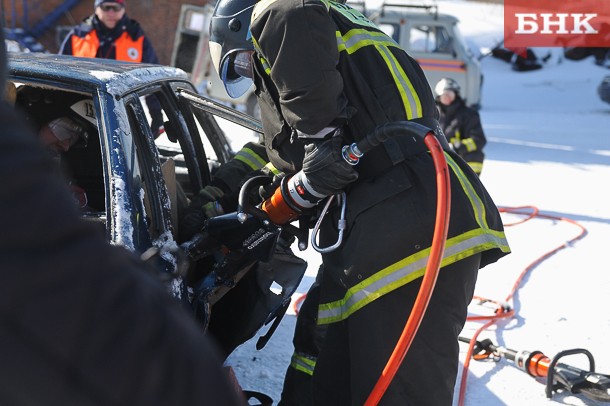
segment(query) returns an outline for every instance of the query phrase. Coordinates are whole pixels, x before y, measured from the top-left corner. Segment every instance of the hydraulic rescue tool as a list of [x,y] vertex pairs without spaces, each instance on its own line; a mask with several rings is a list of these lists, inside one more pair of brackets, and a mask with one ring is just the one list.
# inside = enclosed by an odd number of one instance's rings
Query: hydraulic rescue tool
[[[364,154],[391,137],[398,136],[421,138],[426,145],[432,157],[436,172],[437,193],[436,218],[431,249],[421,287],[404,329],[392,354],[365,404],[367,406],[378,404],[394,377],[410,346],[422,320],[434,288],[442,259],[448,231],[450,206],[450,177],[441,142],[430,128],[413,121],[389,122],[378,127],[363,139],[350,145],[342,146],[342,158],[351,165],[356,165]],[[289,222],[296,219],[304,211],[314,207],[328,196],[322,196],[311,188],[304,173],[301,171],[291,177],[283,179],[279,187],[272,196],[263,202],[260,209],[248,203],[247,190],[251,185],[247,183],[257,184],[263,180],[253,178],[244,184],[240,193],[238,215],[244,222],[252,215],[285,227],[292,227]],[[346,226],[344,217],[346,200],[343,193],[342,198],[342,214],[338,224],[339,238],[336,244],[325,249],[336,248],[341,244],[342,232]],[[312,236],[312,246],[319,225],[330,203],[328,200]],[[300,242],[299,247],[303,249]]]
[[[518,368],[536,378],[546,378],[546,395],[549,399],[553,396],[553,391],[566,390],[574,394],[581,394],[592,400],[604,402],[610,402],[610,375],[595,373],[595,363],[592,355],[587,349],[573,349],[560,352],[551,359],[540,351],[518,351],[495,345],[488,339],[480,341],[475,341],[473,356],[474,360],[482,360],[490,358],[504,358],[511,362]],[[589,370],[585,370],[558,362],[563,357],[577,354],[585,355],[589,362]],[[470,338],[458,337],[461,342],[470,343]]]
[[[305,211],[314,207],[327,196],[322,195],[312,188],[305,173],[301,170],[292,176],[283,178],[280,185],[273,194],[261,204],[261,208],[274,224],[282,225],[294,220]],[[342,151],[343,159],[349,164],[354,166],[358,164],[363,155],[379,144],[396,135],[425,137],[429,133],[436,139],[430,129],[418,123],[410,121],[387,123],[378,127],[366,137],[358,142],[343,146]]]
[[[180,246],[187,259],[187,269],[183,277],[187,283],[181,285],[181,296],[192,308],[196,317],[205,329],[210,329],[227,356],[235,348],[252,337],[262,325],[273,323],[256,344],[260,350],[267,342],[279,324],[290,304],[292,295],[297,288],[306,270],[307,263],[284,248],[291,237],[290,233],[267,221],[251,216],[243,223],[234,212],[208,219],[202,231]],[[219,308],[220,299],[226,295],[231,295],[230,304]],[[225,318],[217,318],[214,324],[213,313],[224,314]],[[272,285],[282,287],[279,293],[271,291]]]

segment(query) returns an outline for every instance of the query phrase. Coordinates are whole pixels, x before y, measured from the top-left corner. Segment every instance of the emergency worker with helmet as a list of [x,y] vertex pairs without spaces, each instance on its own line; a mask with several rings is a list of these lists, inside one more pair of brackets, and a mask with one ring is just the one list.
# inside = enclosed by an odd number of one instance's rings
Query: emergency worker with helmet
[[[305,189],[315,198],[346,192],[347,207],[345,237],[337,250],[323,254],[323,267],[299,314],[294,340],[295,352],[286,376],[281,405],[364,405],[399,339],[417,295],[432,241],[436,207],[435,168],[423,140],[411,135],[393,137],[366,153],[356,167],[343,160],[340,147],[360,140],[384,123],[412,120],[433,130],[443,140],[433,95],[418,63],[361,13],[344,4],[325,0],[286,0],[280,1],[218,0],[211,22],[210,50],[215,65],[230,96],[237,97],[254,82],[261,111],[264,133],[259,145],[249,143],[232,162],[219,168],[213,183],[194,204],[202,211],[210,202],[217,213],[223,197],[234,195],[240,184],[238,177],[270,163],[290,179],[299,176]],[[510,253],[498,210],[476,175],[447,145],[445,154],[450,168],[452,203],[448,238],[441,270],[428,309],[406,357],[382,399],[383,405],[451,405],[458,364],[458,334],[464,325],[479,269]],[[335,204],[322,222],[318,245],[325,248],[337,241],[341,207]],[[300,215],[316,217],[318,205]]]
[[466,161],[476,174],[480,176],[482,170],[484,158],[483,149],[487,141],[481,123],[480,117],[477,111],[467,106],[465,102],[461,97],[459,84],[454,80],[450,78],[443,78],[436,85],[434,89],[437,97],[437,102],[440,113],[440,123],[447,139],[453,149]]
[[[129,62],[159,64],[158,58],[151,43],[138,22],[127,15],[125,9],[125,0],[94,0],[94,14],[88,17],[70,31],[60,47],[59,54],[72,55],[78,57],[112,59]],[[152,121],[151,128],[155,137],[163,133],[163,118],[160,105],[156,97],[147,97],[146,99]]]

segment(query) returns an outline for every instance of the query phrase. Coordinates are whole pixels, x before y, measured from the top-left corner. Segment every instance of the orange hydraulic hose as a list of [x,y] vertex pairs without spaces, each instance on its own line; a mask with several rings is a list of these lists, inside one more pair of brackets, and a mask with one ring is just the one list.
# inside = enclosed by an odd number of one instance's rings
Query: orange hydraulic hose
[[[523,220],[504,225],[507,227],[519,224],[537,217],[568,222],[580,228],[580,233],[563,244],[544,254],[535,260],[522,271],[513,285],[511,291],[506,297],[505,302],[509,301],[520,287],[522,281],[528,273],[542,262],[559,251],[570,246],[574,242],[582,238],[586,235],[586,229],[577,222],[568,218],[548,215],[544,214],[540,214],[538,208],[531,206],[519,206],[521,207],[503,208],[499,208],[499,212],[503,212],[527,216]],[[469,347],[466,354],[461,377],[458,404],[460,406],[464,406],[469,364],[479,335],[483,331],[503,318],[512,317],[514,314],[514,310],[505,308],[501,303],[494,301],[488,300],[486,301],[496,303],[498,307],[495,314],[491,316],[470,316],[466,319],[469,321],[489,319],[489,321],[479,328],[471,338]],[[534,376],[544,377],[548,372],[549,363],[547,358],[536,359],[536,363],[530,371]]]
[[365,406],[377,405],[393,379],[407,352],[419,327],[431,297],[441,265],[449,226],[451,199],[449,171],[441,145],[432,133],[428,133],[423,140],[430,151],[436,171],[437,191],[436,219],[431,249],[428,261],[420,289],[416,298],[413,308],[397,344],[386,365],[377,383],[366,401]]

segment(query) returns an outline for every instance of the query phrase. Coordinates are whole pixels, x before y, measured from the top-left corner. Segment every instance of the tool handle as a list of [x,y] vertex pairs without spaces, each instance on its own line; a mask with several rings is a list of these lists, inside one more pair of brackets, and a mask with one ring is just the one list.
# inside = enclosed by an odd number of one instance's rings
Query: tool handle
[[397,121],[386,123],[377,127],[365,137],[357,142],[343,147],[342,152],[343,158],[351,165],[356,165],[361,157],[366,153],[390,138],[399,135],[409,135],[418,137],[424,140],[427,135],[433,131],[429,128],[414,121]]

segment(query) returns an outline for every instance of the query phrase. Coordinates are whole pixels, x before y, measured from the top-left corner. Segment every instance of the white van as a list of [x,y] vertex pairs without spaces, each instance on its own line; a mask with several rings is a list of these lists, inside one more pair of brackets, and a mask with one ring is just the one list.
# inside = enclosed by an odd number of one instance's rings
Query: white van
[[[406,50],[409,54],[419,62],[432,88],[442,77],[450,77],[458,82],[462,90],[462,96],[468,105],[478,109],[481,104],[481,87],[483,79],[479,62],[467,46],[458,29],[458,19],[452,16],[438,13],[438,7],[434,5],[383,4],[379,9],[366,10],[363,2],[348,2],[348,4],[360,10]],[[229,97],[220,78],[212,65],[208,47],[210,17],[213,11],[213,5],[198,6],[190,5],[182,5],[181,14],[177,31],[172,59],[172,65],[180,68],[191,74],[191,80],[200,92],[211,98],[228,103],[260,119],[260,113],[253,87],[238,99]]]
[[[365,14],[387,34],[400,44],[421,66],[432,89],[441,78],[448,77],[457,81],[462,89],[461,94],[468,105],[478,109],[481,104],[481,89],[483,78],[479,61],[468,47],[460,32],[458,26],[459,20],[454,16],[438,13],[438,5],[383,4],[378,10],[364,10]],[[347,3],[357,8],[361,3]]]

